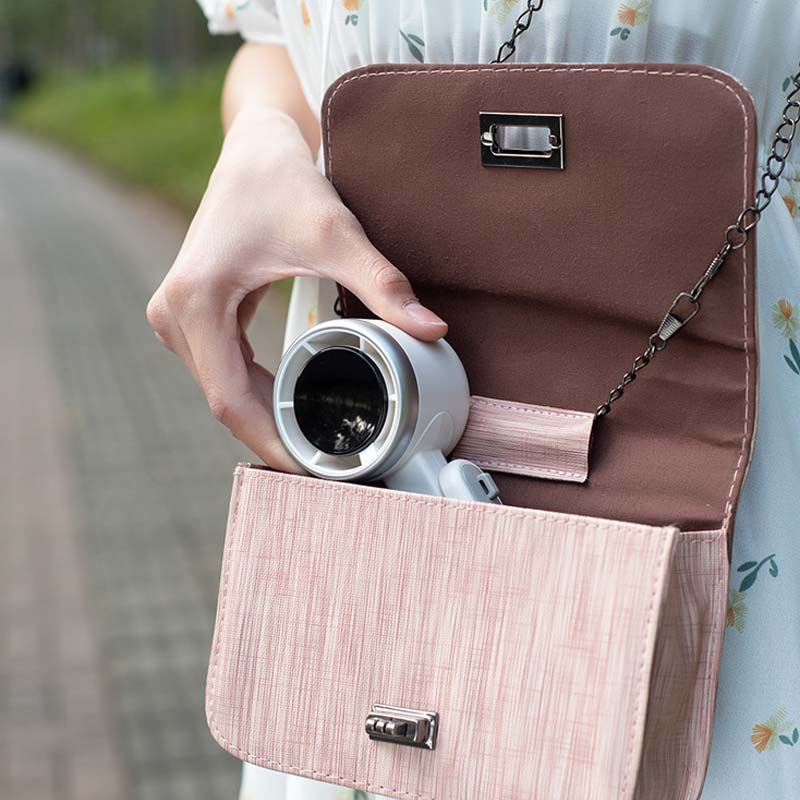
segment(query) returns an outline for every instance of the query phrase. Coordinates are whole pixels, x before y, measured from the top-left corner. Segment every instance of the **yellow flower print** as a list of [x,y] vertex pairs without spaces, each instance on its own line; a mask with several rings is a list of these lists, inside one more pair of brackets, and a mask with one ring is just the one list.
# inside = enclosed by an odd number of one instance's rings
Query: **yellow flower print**
[[621,25],[613,28],[610,32],[611,37],[617,36],[623,41],[627,40],[631,34],[631,29],[637,25],[646,22],[649,18],[650,0],[630,0],[619,5],[616,16]]
[[800,183],[793,180],[789,182],[789,188],[788,193],[782,194],[782,198],[791,216],[796,219],[800,218]]
[[300,11],[302,23],[307,29],[311,25],[311,20],[307,5],[305,0],[301,0],[300,7]]
[[772,322],[774,326],[788,341],[789,354],[784,354],[784,360],[794,374],[800,376],[800,347],[796,341],[800,327],[800,310],[797,305],[793,305],[785,298],[781,298],[772,306]]
[[240,0],[237,2],[230,1],[225,3],[224,9],[226,17],[230,20],[235,19],[237,12],[242,10],[248,6],[251,0]]
[[746,594],[729,588],[728,595],[728,602],[726,614],[726,626],[735,628],[739,633],[743,633],[744,625],[748,610],[745,602]]
[[[765,722],[754,725],[750,736],[751,742],[756,752],[760,753],[766,750],[773,750],[779,741],[787,743],[791,746],[797,741],[792,730],[792,736],[786,737],[786,732],[791,731],[793,727],[792,723],[787,722],[785,709],[781,709]],[[795,742],[791,742],[794,737]]]
[[649,0],[634,0],[634,2],[624,3],[620,4],[617,13],[617,18],[622,25],[633,27],[638,24],[648,20],[650,4]]
[[787,299],[781,297],[774,305],[772,311],[772,322],[776,329],[785,337],[789,339],[796,338],[800,327],[800,317],[797,306],[793,306]]
[[771,743],[774,748],[775,734],[775,730],[767,724],[758,724],[753,727],[751,735],[751,741],[754,747],[757,752],[763,752]]
[[495,17],[498,23],[502,24],[508,16],[520,2],[520,0],[484,0],[484,9],[490,14]]
[[342,0],[342,5],[345,11],[348,12],[345,17],[344,24],[346,25],[357,26],[359,18],[358,12],[360,9],[362,4],[362,0]]

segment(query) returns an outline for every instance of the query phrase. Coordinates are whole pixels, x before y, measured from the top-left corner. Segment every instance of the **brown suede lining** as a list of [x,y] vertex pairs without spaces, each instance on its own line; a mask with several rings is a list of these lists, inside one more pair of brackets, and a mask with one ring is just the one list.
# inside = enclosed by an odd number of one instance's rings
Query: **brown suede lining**
[[[752,195],[756,145],[755,115],[749,94],[731,76],[707,67],[679,65],[557,65],[486,66],[402,65],[371,66],[346,74],[328,89],[322,109],[326,170],[346,205],[357,215],[373,243],[410,278],[420,298],[450,323],[448,338],[465,363],[473,394],[563,408],[593,411],[643,348],[676,293],[691,287],[720,246],[726,228]],[[752,235],[747,247],[733,254],[705,293],[702,312],[636,380],[610,416],[597,422],[589,482],[579,485],[497,474],[505,503],[658,525],[675,524],[684,530],[729,527],[750,454],[756,406],[755,249]],[[566,167],[565,171],[482,167],[480,158],[478,112],[564,113]],[[369,315],[355,297],[343,292],[345,316]]]

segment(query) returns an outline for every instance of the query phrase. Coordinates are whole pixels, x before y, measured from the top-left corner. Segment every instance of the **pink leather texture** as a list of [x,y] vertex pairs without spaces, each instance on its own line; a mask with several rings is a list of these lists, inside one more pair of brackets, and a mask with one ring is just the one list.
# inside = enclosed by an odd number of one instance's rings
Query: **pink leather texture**
[[642,761],[636,795],[637,800],[694,800],[700,797],[708,761],[727,600],[728,568],[726,535],[723,530],[681,533],[672,556],[669,585],[661,618],[651,678],[650,695]]
[[531,477],[582,483],[586,481],[589,471],[589,453],[595,414],[473,396],[470,400],[470,413],[466,429],[451,457],[468,459],[488,470]]
[[[209,725],[219,743],[237,757],[266,767],[407,800],[570,798],[695,798],[705,770],[721,634],[724,625],[725,541],[723,532],[680,534],[678,530],[423,496],[281,474],[240,465],[235,474],[206,700]],[[369,740],[362,727],[373,702],[438,711],[440,736],[434,752]],[[657,788],[664,775],[677,792],[667,795]]]

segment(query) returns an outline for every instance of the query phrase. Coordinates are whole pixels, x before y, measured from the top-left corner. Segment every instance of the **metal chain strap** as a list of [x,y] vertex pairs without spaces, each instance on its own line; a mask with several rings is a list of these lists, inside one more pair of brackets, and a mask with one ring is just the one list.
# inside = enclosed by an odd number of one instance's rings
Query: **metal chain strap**
[[[792,90],[788,93],[781,120],[775,131],[772,144],[754,201],[740,212],[735,222],[726,229],[723,244],[691,290],[680,292],[674,299],[657,330],[649,337],[647,349],[634,359],[631,369],[624,374],[619,384],[610,391],[605,402],[597,407],[594,417],[599,418],[610,413],[613,404],[623,396],[626,388],[666,345],[669,339],[689,323],[700,311],[700,298],[708,284],[722,267],[730,253],[745,246],[751,232],[756,226],[776,191],[790,153],[800,120],[800,69],[791,79]],[[501,45],[493,63],[503,63],[515,55],[517,39],[529,29],[534,13],[541,9],[545,0],[527,0],[526,8],[517,18],[510,38]]]
[[531,25],[533,14],[541,9],[543,4],[544,0],[527,0],[527,7],[518,17],[514,25],[511,37],[500,46],[495,60],[489,63],[503,63],[513,56],[516,51],[516,42],[519,36],[526,32]]
[[648,339],[648,346],[642,354],[636,357],[630,370],[624,374],[620,383],[610,391],[606,400],[595,411],[596,418],[607,415],[611,410],[613,404],[623,396],[625,389],[665,346],[670,338],[688,324],[701,310],[699,300],[706,287],[725,262],[730,253],[745,246],[751,232],[758,223],[764,210],[769,206],[785,167],[800,120],[800,70],[791,79],[792,90],[788,94],[781,121],[775,132],[771,149],[754,201],[740,212],[735,222],[726,229],[724,243],[691,290],[681,292],[676,296],[658,328]]

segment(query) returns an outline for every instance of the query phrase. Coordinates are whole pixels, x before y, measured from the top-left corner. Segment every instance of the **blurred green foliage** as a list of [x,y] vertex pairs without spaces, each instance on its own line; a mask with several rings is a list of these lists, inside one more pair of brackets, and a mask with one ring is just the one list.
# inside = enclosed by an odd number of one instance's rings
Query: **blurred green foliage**
[[189,212],[196,207],[220,147],[219,99],[225,65],[238,45],[238,36],[211,36],[196,0],[0,0],[0,72],[7,63],[23,64],[34,76],[34,91],[15,100],[10,109],[12,123],[63,144],[87,156],[116,176],[158,193]]
[[46,69],[71,67],[86,69],[133,61],[147,61],[161,71],[176,71],[203,61],[210,55],[228,55],[235,46],[235,37],[210,37],[207,32],[205,19],[195,0],[0,0],[0,63],[12,57],[25,59],[35,67]]
[[219,111],[219,100],[225,68],[224,61],[212,65],[185,72],[165,87],[155,69],[145,64],[116,66],[96,72],[63,74],[45,79],[35,91],[17,100],[10,111],[12,123],[62,144],[90,158],[112,174],[138,186],[151,190],[189,212],[195,209],[216,159],[222,139]]

